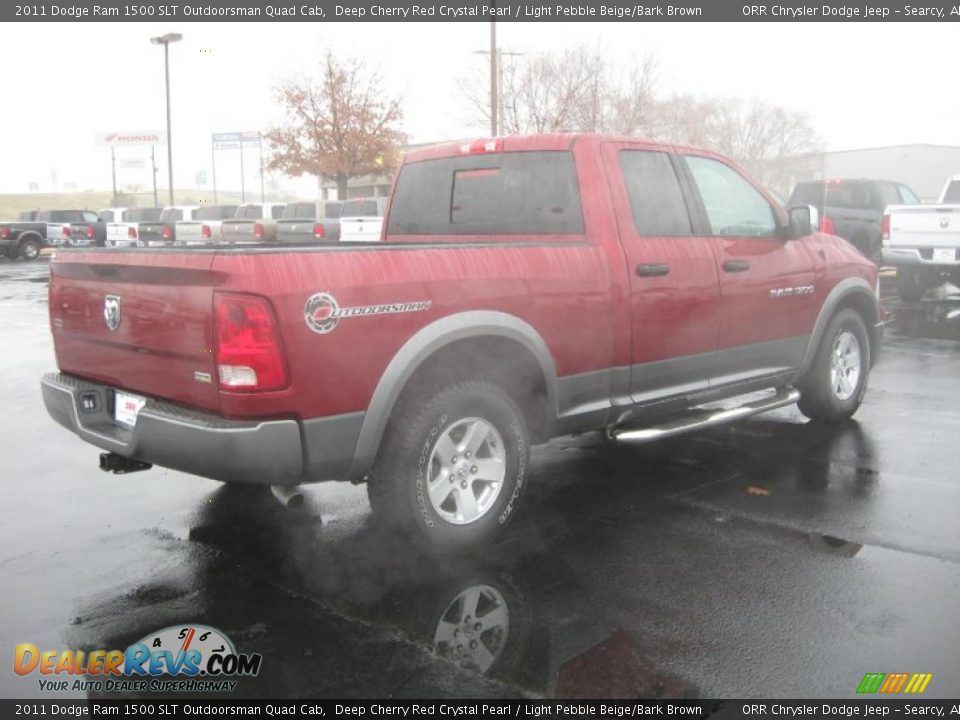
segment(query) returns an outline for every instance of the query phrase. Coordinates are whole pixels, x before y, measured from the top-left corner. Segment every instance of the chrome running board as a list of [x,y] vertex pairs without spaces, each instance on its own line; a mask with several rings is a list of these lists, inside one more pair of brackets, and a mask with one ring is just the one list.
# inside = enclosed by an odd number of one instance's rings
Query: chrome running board
[[608,430],[608,434],[611,438],[619,441],[640,442],[647,442],[661,439],[688,432],[700,430],[738,420],[757,414],[796,403],[800,396],[799,390],[791,388],[779,390],[773,396],[750,402],[728,409],[711,409],[693,410],[691,413],[663,424],[644,427],[629,426],[615,427]]

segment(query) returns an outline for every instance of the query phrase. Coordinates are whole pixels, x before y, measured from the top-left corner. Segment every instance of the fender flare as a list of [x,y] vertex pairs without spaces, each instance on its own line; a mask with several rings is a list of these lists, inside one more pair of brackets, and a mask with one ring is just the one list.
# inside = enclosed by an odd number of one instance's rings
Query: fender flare
[[545,341],[531,325],[516,316],[497,311],[467,311],[440,318],[423,327],[403,344],[382,373],[365,414],[347,476],[348,480],[359,481],[368,473],[374,462],[390,416],[403,389],[420,366],[439,350],[457,341],[482,336],[496,336],[516,341],[528,350],[537,361],[544,376],[547,399],[548,424],[552,424],[557,418],[557,380],[555,364]]
[[[829,293],[821,308],[816,321],[803,359],[796,377],[800,378],[809,369],[818,350],[827,326],[841,303],[854,296],[863,296],[876,306],[878,300],[874,289],[865,279],[858,277],[850,277],[838,282]],[[867,328],[872,343],[876,342],[876,329],[868,324]],[[871,347],[871,358],[876,357],[879,348]]]

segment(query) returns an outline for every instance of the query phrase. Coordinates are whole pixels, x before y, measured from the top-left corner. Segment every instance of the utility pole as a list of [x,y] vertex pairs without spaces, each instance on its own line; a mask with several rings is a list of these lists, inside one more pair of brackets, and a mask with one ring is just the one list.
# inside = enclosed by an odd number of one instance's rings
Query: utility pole
[[164,56],[166,103],[167,139],[168,157],[169,206],[174,206],[174,198],[172,154],[171,112],[170,99],[169,49],[170,44],[182,40],[182,35],[178,33],[168,33],[164,35],[151,38],[151,44],[162,44],[164,48]]
[[490,59],[490,106],[491,128],[491,136],[498,136],[498,55],[496,31],[496,22],[491,20],[490,27],[490,47],[489,51]]

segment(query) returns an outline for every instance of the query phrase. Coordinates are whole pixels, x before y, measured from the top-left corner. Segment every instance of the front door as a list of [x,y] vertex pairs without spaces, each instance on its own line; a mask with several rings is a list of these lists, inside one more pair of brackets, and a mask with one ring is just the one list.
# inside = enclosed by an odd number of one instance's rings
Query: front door
[[734,168],[717,158],[687,153],[683,157],[714,253],[721,288],[718,349],[711,384],[722,385],[786,373],[800,366],[818,310],[815,292],[818,256],[808,241],[785,239],[784,220],[760,191]]

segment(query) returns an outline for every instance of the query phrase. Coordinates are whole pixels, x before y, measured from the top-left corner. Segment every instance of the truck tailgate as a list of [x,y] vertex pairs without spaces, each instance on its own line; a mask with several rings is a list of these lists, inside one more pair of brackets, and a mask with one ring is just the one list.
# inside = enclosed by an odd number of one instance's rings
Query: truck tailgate
[[162,398],[211,411],[220,410],[213,350],[213,254],[201,253],[95,252],[63,252],[51,263],[50,296],[51,327],[60,371],[146,396]]
[[898,206],[888,209],[890,216],[890,239],[885,243],[890,247],[906,246],[913,247],[946,248],[960,246],[960,206],[953,205],[935,206],[918,206]]

